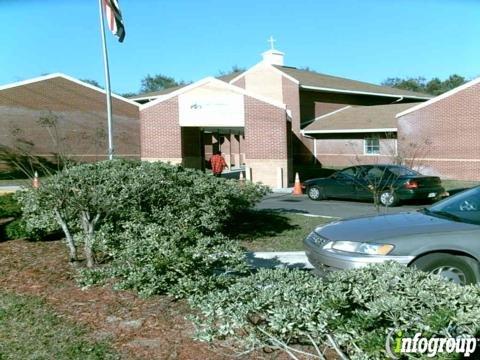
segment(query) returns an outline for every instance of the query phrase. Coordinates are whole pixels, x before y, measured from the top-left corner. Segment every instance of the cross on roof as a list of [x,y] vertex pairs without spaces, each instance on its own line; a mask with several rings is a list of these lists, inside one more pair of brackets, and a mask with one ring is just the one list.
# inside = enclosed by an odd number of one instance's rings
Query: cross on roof
[[274,43],[277,41],[272,37],[274,36],[270,36],[270,38],[268,40],[269,44],[270,42],[271,50],[274,50]]

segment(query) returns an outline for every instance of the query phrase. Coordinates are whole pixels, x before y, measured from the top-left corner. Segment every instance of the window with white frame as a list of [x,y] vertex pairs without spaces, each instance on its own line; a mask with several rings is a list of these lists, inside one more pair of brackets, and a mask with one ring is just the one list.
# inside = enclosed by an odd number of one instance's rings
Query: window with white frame
[[372,137],[370,138],[365,138],[364,141],[364,154],[367,155],[373,155],[380,154],[380,139],[378,138]]

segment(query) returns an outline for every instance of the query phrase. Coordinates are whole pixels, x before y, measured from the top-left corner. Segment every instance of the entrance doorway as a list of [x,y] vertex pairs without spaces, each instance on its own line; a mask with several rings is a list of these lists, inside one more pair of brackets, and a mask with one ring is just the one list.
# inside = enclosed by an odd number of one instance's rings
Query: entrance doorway
[[217,151],[221,151],[222,154],[231,170],[240,170],[244,168],[245,162],[245,147],[244,128],[201,128],[202,148],[202,156],[204,167],[204,169],[210,169],[210,157]]

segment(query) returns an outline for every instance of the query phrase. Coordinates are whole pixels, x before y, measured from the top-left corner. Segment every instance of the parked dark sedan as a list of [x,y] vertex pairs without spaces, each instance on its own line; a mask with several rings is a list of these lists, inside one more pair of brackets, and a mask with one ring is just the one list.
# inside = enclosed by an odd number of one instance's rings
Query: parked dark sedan
[[372,200],[375,195],[379,202],[385,206],[393,206],[398,205],[401,201],[417,199],[420,200],[436,200],[444,196],[445,191],[441,184],[440,178],[433,176],[425,176],[415,171],[405,167],[396,165],[361,165],[350,167],[336,172],[327,178],[323,178],[311,179],[304,182],[303,185],[309,198],[313,200],[320,200],[328,198],[332,198],[362,200]]
[[480,282],[480,186],[449,197],[427,208],[413,212],[361,217],[342,220],[318,227],[308,235],[304,241],[307,256],[312,265],[319,270],[336,270],[358,268],[369,264],[393,261],[425,271],[440,275],[455,283],[467,284]]

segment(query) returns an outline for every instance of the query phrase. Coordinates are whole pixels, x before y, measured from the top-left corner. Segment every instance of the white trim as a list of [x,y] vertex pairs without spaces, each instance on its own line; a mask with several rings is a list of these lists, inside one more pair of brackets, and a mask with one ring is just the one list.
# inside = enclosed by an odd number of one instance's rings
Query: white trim
[[253,71],[259,69],[257,68],[266,67],[272,69],[279,74],[285,77],[291,81],[297,84],[301,83],[296,79],[289,75],[272,65],[264,61],[261,61],[247,70],[240,74],[227,83],[232,84],[248,74]]
[[[4,85],[0,86],[0,91],[12,88],[26,85],[34,83],[48,80],[56,78],[62,78],[83,86],[102,93],[105,94],[105,90],[62,73],[54,73],[50,74],[25,80]],[[126,102],[132,105],[139,107],[139,104],[134,101],[112,93],[112,97],[113,97]]]
[[429,161],[448,162],[480,162],[480,159],[467,159],[449,158],[404,158],[407,160],[414,160]]
[[451,90],[425,102],[415,106],[397,114],[395,118],[398,118],[407,114],[413,112],[430,105],[448,97],[477,84],[480,83],[480,77],[478,78],[473,80],[455,88]]
[[247,91],[239,87],[220,80],[213,77],[207,77],[196,82],[181,88],[168,94],[162,96],[153,101],[146,104],[140,105],[140,111],[145,109],[189,91],[193,89],[201,86],[211,82],[216,83],[230,90],[246,96],[248,96],[277,107],[286,110],[286,105],[268,98],[257,95]]
[[346,156],[350,157],[351,156],[355,157],[359,156],[364,157],[371,157],[369,156],[378,157],[391,157],[391,155],[387,154],[376,154],[368,155],[352,153],[353,154],[341,153],[318,153],[317,155],[318,157],[327,156]]
[[307,90],[323,91],[343,93],[353,94],[368,95],[380,96],[387,97],[397,98],[399,99],[407,97],[407,98],[427,100],[432,98],[430,96],[420,97],[421,96],[403,95],[397,95],[381,93],[371,92],[359,91],[339,89],[334,88],[320,87],[304,85],[300,85],[300,88]]
[[[107,158],[109,154],[69,154],[66,156],[71,157],[90,157]],[[115,156],[120,157],[126,156],[127,157],[135,157],[140,158],[140,154],[131,154],[115,153]],[[57,155],[50,153],[43,154],[39,154],[35,153],[34,156],[41,157],[56,157]]]
[[375,132],[373,133],[380,132],[397,132],[397,128],[373,128],[371,129],[346,129],[324,130],[301,130],[302,135],[303,134],[320,134],[339,133],[364,133]]

